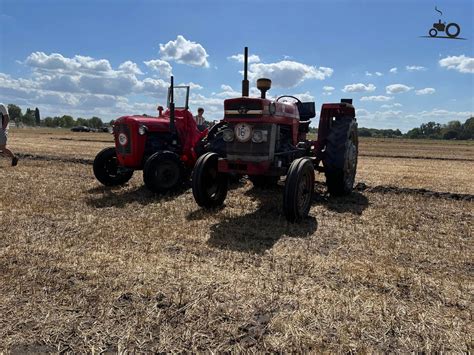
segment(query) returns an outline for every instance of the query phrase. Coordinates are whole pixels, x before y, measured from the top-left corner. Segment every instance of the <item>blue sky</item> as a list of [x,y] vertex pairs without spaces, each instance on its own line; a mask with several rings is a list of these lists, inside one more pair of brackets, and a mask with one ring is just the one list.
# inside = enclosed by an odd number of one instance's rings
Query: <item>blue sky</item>
[[[191,110],[203,105],[206,117],[214,119],[222,118],[222,100],[239,94],[240,89],[242,64],[235,55],[242,53],[244,46],[248,46],[253,60],[250,66],[251,87],[257,77],[266,76],[273,80],[272,96],[283,94],[299,95],[306,100],[315,100],[318,108],[324,102],[337,102],[344,97],[353,97],[360,126],[380,128],[400,128],[404,131],[430,120],[445,122],[455,119],[463,121],[474,113],[474,32],[472,22],[474,11],[472,1],[314,1],[223,1],[61,0],[2,0],[0,4],[0,102],[19,104],[22,108],[39,107],[43,116],[68,114],[84,117],[99,116],[108,121],[121,115],[139,113],[155,114],[156,103],[164,103],[170,73],[174,75],[177,83],[192,83]],[[439,18],[448,23],[457,22],[461,28],[460,40],[422,38]],[[435,10],[435,5],[444,13],[441,17]]]

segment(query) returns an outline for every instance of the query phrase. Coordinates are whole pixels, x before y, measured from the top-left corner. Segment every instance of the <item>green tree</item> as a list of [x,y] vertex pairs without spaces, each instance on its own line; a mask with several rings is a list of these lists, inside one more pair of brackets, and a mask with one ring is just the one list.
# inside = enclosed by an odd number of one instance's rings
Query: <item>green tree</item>
[[23,123],[24,124],[28,126],[34,126],[35,124],[35,120],[34,111],[28,108],[27,109],[24,115],[22,116],[21,120]]
[[43,121],[44,126],[49,127],[55,127],[54,124],[54,119],[51,117],[46,117]]
[[75,125],[75,121],[73,117],[69,115],[63,115],[61,118],[61,126],[59,127],[65,127],[69,128],[74,126]]
[[464,124],[462,126],[460,137],[462,139],[474,139],[474,117],[470,117],[470,118],[466,120]]
[[18,121],[16,120],[21,120],[22,115],[22,111],[20,107],[14,104],[8,104],[8,112],[10,119],[16,122]]
[[35,118],[35,122],[37,126],[40,126],[41,124],[40,112],[38,108],[36,106],[34,113]]
[[89,127],[94,128],[99,128],[103,126],[103,124],[102,120],[98,117],[95,117],[95,116],[90,119],[89,120]]

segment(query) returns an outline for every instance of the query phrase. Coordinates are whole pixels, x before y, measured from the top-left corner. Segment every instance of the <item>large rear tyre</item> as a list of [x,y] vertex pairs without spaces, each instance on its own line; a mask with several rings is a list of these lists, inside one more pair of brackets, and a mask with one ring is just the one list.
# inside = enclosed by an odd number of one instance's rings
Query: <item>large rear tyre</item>
[[194,199],[198,205],[204,208],[214,208],[222,205],[226,197],[228,189],[228,174],[218,173],[218,154],[210,152],[203,155],[197,160],[192,177],[192,187]]
[[95,176],[99,182],[106,186],[115,186],[122,185],[129,181],[133,175],[133,170],[121,169],[118,163],[115,147],[110,147],[104,149],[98,153],[94,160],[93,165],[93,171]]
[[278,182],[279,182],[280,178],[279,176],[260,176],[262,175],[257,176],[253,175],[255,176],[249,176],[248,178],[256,188],[262,188],[260,189],[268,188],[272,188],[276,186],[277,186]]
[[182,162],[180,160],[178,155],[170,151],[161,151],[155,153],[149,157],[146,161],[143,172],[143,179],[146,187],[153,192],[158,193],[164,193],[175,190],[183,183],[184,169]]
[[330,194],[334,196],[341,196],[350,194],[352,192],[356,174],[358,153],[358,144],[357,123],[353,117],[343,117],[333,121],[327,140],[325,152],[325,156],[323,161],[325,168],[326,183]]
[[312,161],[307,158],[299,158],[292,163],[289,169],[286,180],[285,185],[283,204],[284,213],[286,218],[289,222],[296,222],[308,216],[309,211],[311,206],[314,188],[314,167]]
[[[445,31],[448,37],[452,38],[456,38],[459,34],[460,32],[460,28],[458,24],[454,23],[449,23],[451,24],[448,24]],[[454,32],[449,31],[451,30],[449,29],[454,28]]]

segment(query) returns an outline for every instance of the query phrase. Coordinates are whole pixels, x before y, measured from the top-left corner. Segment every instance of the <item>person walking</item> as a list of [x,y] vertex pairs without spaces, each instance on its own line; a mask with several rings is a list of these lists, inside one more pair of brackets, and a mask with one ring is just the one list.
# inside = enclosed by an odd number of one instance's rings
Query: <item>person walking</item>
[[0,131],[0,154],[6,156],[10,157],[12,160],[11,165],[16,166],[18,162],[18,158],[6,147],[7,142],[8,130],[8,126],[10,118],[7,110],[5,106],[0,102],[0,124],[1,122]]
[[196,123],[198,128],[201,132],[205,130],[206,129],[205,120],[204,115],[203,117],[204,109],[201,107],[199,107],[198,110],[198,115],[195,116]]

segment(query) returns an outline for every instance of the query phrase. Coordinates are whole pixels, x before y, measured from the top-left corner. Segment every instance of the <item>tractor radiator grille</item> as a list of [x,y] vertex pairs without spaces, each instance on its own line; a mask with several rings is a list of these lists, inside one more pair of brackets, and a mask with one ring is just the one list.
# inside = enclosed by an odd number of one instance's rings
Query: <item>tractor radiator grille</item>
[[[268,130],[267,142],[255,143],[250,140],[246,142],[240,142],[235,139],[231,142],[226,142],[226,155],[228,160],[239,160],[253,162],[272,160],[274,155],[275,139],[275,126],[272,130],[272,124],[261,124],[257,125],[253,125],[253,129]],[[233,124],[230,128],[234,129]]]
[[[117,126],[116,127],[115,138],[117,151],[121,154],[130,154],[131,152],[131,143],[132,145],[131,139],[132,139],[129,126],[126,124],[121,124]],[[118,138],[120,134],[125,134],[127,138],[127,141],[125,145],[121,145]]]

